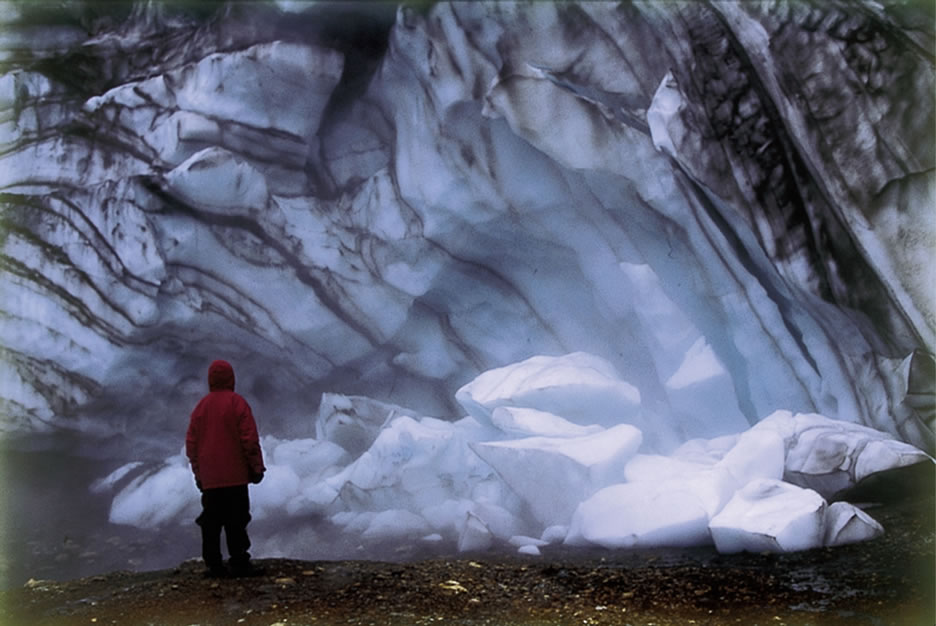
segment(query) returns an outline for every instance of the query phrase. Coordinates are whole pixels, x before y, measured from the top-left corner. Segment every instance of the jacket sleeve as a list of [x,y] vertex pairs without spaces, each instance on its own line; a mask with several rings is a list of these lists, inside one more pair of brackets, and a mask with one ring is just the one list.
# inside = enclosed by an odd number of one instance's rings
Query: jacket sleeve
[[246,400],[242,400],[242,404],[239,425],[241,447],[248,465],[249,471],[254,474],[263,474],[266,468],[264,466],[257,428],[251,409]]
[[196,481],[200,481],[200,477],[198,465],[198,417],[194,411],[191,416],[186,436],[186,454],[189,460]]

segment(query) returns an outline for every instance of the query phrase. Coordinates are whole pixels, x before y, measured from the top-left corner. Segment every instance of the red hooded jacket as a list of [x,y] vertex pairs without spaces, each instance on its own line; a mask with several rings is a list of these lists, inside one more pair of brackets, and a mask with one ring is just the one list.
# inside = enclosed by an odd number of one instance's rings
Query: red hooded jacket
[[196,480],[202,489],[207,489],[244,485],[262,476],[265,470],[256,424],[250,407],[243,397],[234,392],[235,380],[233,367],[225,361],[216,360],[210,365],[208,376],[210,393],[201,400],[192,412],[186,438],[186,451]]

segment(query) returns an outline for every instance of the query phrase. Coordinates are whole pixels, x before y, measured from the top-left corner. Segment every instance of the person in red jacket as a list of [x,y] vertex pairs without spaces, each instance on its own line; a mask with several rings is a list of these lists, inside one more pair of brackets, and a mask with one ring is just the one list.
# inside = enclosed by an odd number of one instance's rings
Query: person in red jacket
[[[209,367],[208,378],[210,392],[198,403],[191,415],[186,437],[186,452],[198,487],[202,494],[203,511],[195,522],[201,527],[203,557],[209,576],[246,575],[256,572],[251,564],[249,551],[250,543],[246,528],[251,518],[249,508],[248,483],[257,484],[262,480],[265,470],[256,424],[250,407],[246,400],[234,391],[235,381],[234,370],[228,362],[216,359]],[[229,554],[230,573],[225,567],[222,559],[220,538],[223,528]]]

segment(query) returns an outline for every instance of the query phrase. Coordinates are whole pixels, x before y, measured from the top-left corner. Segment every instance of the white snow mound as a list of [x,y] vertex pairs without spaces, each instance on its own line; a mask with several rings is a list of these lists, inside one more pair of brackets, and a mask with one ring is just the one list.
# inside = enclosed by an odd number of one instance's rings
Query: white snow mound
[[633,419],[639,409],[640,393],[634,386],[622,380],[612,364],[599,357],[581,352],[560,356],[534,356],[524,361],[485,372],[457,391],[455,398],[468,413],[480,421],[491,423],[493,410],[499,407],[524,407],[552,413],[577,424],[586,425],[613,425]]
[[711,520],[709,527],[717,549],[720,553],[753,552],[789,552],[823,546],[826,502],[818,493],[777,480],[761,478],[753,480],[737,492],[720,513]]

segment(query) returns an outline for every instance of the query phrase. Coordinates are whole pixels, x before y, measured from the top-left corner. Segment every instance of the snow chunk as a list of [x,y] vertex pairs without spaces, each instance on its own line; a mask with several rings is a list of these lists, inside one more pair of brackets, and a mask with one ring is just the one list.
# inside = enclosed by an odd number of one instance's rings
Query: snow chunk
[[826,509],[824,546],[836,546],[865,541],[876,538],[884,533],[883,527],[875,520],[865,512],[851,504],[844,502],[834,502]]
[[673,491],[690,490],[698,502],[711,518],[718,513],[732,496],[739,486],[738,480],[728,469],[710,464],[695,463],[682,460],[654,455],[636,455],[628,464],[625,470],[625,477],[628,482],[633,483],[645,482],[650,483],[660,490],[669,490]]
[[640,431],[629,425],[623,424],[593,435],[570,438],[532,437],[516,440],[469,444],[472,450],[492,467],[521,498],[528,503],[534,515],[543,526],[567,523],[579,502],[599,488],[622,479],[626,464],[639,447],[642,439]]
[[920,450],[909,444],[888,438],[871,441],[867,443],[855,462],[853,471],[856,484],[875,473],[925,462],[932,462],[932,458]]
[[335,466],[345,466],[350,460],[348,454],[342,447],[332,442],[306,438],[273,443],[272,438],[264,438],[263,448],[270,450],[270,464],[275,465],[289,466],[301,479],[317,480],[326,470]]
[[287,509],[287,505],[300,493],[300,478],[292,468],[288,466],[272,465],[267,468],[263,482],[251,487],[250,500],[252,517],[256,520],[260,520],[272,515],[275,516],[277,511]]
[[416,417],[416,413],[405,408],[360,396],[348,396],[331,393],[323,393],[315,426],[317,439],[330,441],[342,447],[355,459],[372,445],[383,427],[395,417],[402,416]]
[[267,475],[263,482],[251,488],[251,501],[255,519],[262,519],[284,509],[290,515],[310,513],[323,513],[337,497],[337,491],[329,486],[323,479],[337,472],[351,460],[345,450],[334,443],[312,439],[281,441],[271,436],[263,437],[262,444],[268,467]]
[[96,480],[91,484],[90,489],[91,493],[97,494],[109,491],[122,479],[129,473],[143,464],[139,461],[126,463],[105,477]]
[[541,539],[548,544],[552,544],[560,542],[564,540],[568,533],[568,526],[562,525],[553,525],[546,528],[541,535]]
[[474,504],[470,499],[448,499],[444,501],[429,505],[420,511],[421,516],[428,522],[433,529],[445,535],[459,536],[464,529],[465,522]]
[[524,546],[534,546],[541,547],[549,544],[549,542],[539,539],[522,535],[516,535],[511,537],[507,542],[514,547],[521,548]]
[[418,420],[407,416],[393,418],[379,434],[371,447],[352,463],[325,481],[339,493],[344,506],[361,510],[381,510],[391,508],[404,508],[415,511],[462,494],[471,494],[473,486],[494,473],[465,444],[478,436],[477,422],[469,418],[454,423],[426,417]]
[[528,545],[524,545],[518,548],[518,553],[531,556],[541,556],[541,552],[537,546],[532,544]]
[[458,548],[459,552],[463,552],[482,551],[487,549],[493,544],[493,535],[481,519],[469,512],[466,522],[458,540]]
[[718,515],[713,518],[709,525],[716,547],[720,553],[753,552],[789,552],[823,546],[826,502],[817,492],[772,479],[754,479],[738,492]]
[[338,491],[330,485],[324,482],[313,482],[303,486],[299,494],[289,501],[286,508],[287,513],[292,516],[307,514],[324,514],[336,500],[338,496]]
[[708,439],[692,439],[684,443],[671,453],[671,458],[690,462],[704,464],[712,464],[719,461],[737,444],[740,434],[734,434]]
[[[523,524],[514,514],[499,505],[485,502],[476,502],[465,499],[457,500],[449,499],[444,502],[424,508],[421,512],[422,517],[427,520],[431,527],[442,534],[474,545],[474,539],[483,536],[486,543],[495,537],[504,540],[522,533]],[[479,531],[482,526],[483,532]]]
[[600,425],[580,426],[551,413],[535,409],[514,407],[498,407],[493,410],[491,418],[492,424],[509,435],[520,436],[526,436],[535,435],[549,437],[580,437],[594,434],[603,430]]
[[709,542],[708,513],[689,488],[679,488],[675,483],[664,489],[651,482],[639,482],[613,485],[600,490],[575,510],[565,544],[575,546],[595,544],[608,548],[639,548],[665,546],[680,547],[699,545]]
[[776,431],[751,429],[740,436],[735,444],[716,465],[729,471],[735,478],[740,487],[754,478],[781,479],[784,474],[785,452],[785,441]]
[[614,425],[634,418],[640,403],[640,393],[635,387],[622,380],[612,365],[602,358],[581,352],[558,357],[535,356],[524,361],[485,372],[457,391],[456,399],[470,415],[483,422],[491,422],[493,410],[499,407],[525,407],[553,413],[578,424]]
[[427,535],[431,531],[428,523],[420,516],[406,510],[394,509],[389,509],[378,513],[373,517],[361,536],[366,541],[388,541],[404,539],[413,539]]
[[624,477],[627,482],[658,481],[678,476],[687,475],[710,467],[703,464],[657,455],[636,454],[628,463],[625,469]]
[[788,411],[777,411],[757,424],[751,431],[773,431],[785,438],[787,447],[784,478],[788,482],[816,490],[826,498],[830,498],[875,473],[923,462],[932,462],[931,457],[909,444],[894,440],[890,435],[862,425],[831,419],[819,414],[793,414]]
[[520,535],[524,530],[524,525],[519,518],[505,508],[497,504],[486,502],[475,502],[469,513],[482,521],[494,537],[507,541],[510,537]]
[[194,514],[198,501],[198,495],[190,469],[183,464],[181,457],[172,457],[165,465],[153,472],[136,478],[126,487],[117,494],[112,502],[109,518],[111,523],[132,525],[141,528],[157,528],[182,517],[183,512],[190,511]]

